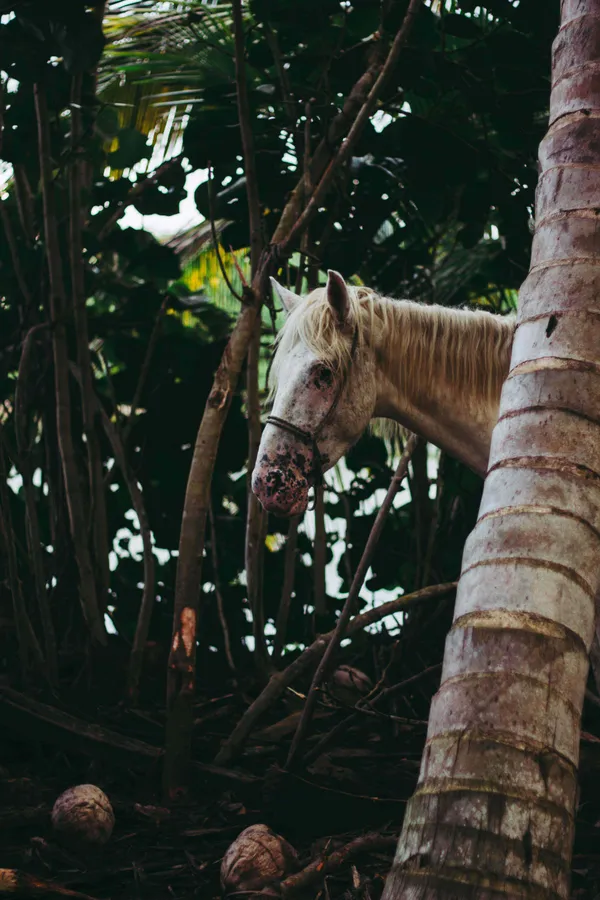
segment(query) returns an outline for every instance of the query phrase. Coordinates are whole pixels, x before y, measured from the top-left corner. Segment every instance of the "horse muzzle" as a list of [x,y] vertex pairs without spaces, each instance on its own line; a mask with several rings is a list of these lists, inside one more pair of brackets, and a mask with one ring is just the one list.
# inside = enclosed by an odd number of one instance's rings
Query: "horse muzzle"
[[282,517],[290,517],[302,514],[308,506],[309,483],[305,476],[291,467],[280,467],[257,464],[254,470],[252,478],[252,489],[266,511]]

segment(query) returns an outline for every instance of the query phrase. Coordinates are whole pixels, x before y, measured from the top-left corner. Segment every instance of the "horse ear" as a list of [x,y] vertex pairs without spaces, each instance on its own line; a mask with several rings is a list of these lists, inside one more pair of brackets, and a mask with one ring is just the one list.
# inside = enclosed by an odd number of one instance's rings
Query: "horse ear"
[[347,285],[343,277],[336,271],[332,270],[328,270],[328,278],[326,288],[326,293],[328,301],[337,317],[338,323],[342,328],[346,323],[349,315],[350,302]]
[[270,280],[273,288],[283,306],[286,313],[290,314],[300,300],[301,298],[294,293],[278,283],[272,276]]

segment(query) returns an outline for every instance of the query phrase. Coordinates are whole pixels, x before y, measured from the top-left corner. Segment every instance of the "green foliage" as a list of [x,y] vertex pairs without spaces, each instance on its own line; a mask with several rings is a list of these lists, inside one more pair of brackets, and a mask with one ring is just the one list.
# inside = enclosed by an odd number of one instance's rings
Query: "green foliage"
[[[238,301],[223,300],[224,288],[206,225],[200,242],[184,252],[179,242],[161,243],[142,230],[103,228],[133,187],[121,173],[148,159],[159,135],[168,147],[165,121],[170,111],[182,137],[182,154],[193,168],[214,167],[216,217],[227,270],[239,288],[230,247],[239,259],[248,245],[248,215],[235,94],[232,32],[227,3],[210,8],[199,2],[157,13],[147,4],[131,4],[105,24],[111,42],[99,66],[97,103],[90,74],[84,77],[85,139],[81,152],[91,171],[84,240],[87,310],[97,392],[108,415],[123,428],[164,297],[171,297],[127,446],[132,468],[142,486],[158,557],[158,601],[151,638],[168,645],[182,505],[196,432]],[[310,235],[321,273],[332,267],[385,293],[452,305],[479,304],[499,312],[511,308],[528,266],[537,145],[544,130],[548,95],[548,48],[556,28],[556,11],[540,0],[513,5],[506,0],[490,0],[483,6],[463,0],[435,11],[425,6],[371,125],[314,221]],[[302,171],[307,131],[312,154],[377,49],[376,32],[394,33],[407,3],[385,4],[369,0],[348,6],[326,0],[307,0],[299,17],[297,2],[254,0],[246,8],[246,63],[264,234],[267,242]],[[0,27],[0,68],[16,83],[5,99],[2,159],[23,166],[32,191],[36,239],[30,244],[20,225],[14,184],[5,204],[34,303],[24,304],[8,242],[0,240],[0,417],[8,448],[14,448],[15,385],[23,338],[30,327],[48,318],[35,117],[31,81],[42,78],[48,94],[61,249],[68,281],[67,173],[71,74],[94,67],[102,47],[93,15],[73,0],[36,13],[37,4],[2,4],[2,12],[15,8],[18,17]],[[432,502],[413,494],[389,519],[373,563],[368,589],[412,589],[422,580],[427,540],[433,541],[429,581],[456,578],[464,540],[476,515],[481,482],[457,464],[447,459],[437,525],[433,527]],[[31,427],[38,435],[30,462],[41,478],[35,489],[54,615],[72,617],[77,601],[56,444],[51,352],[48,333],[37,338],[28,409]],[[220,583],[236,661],[244,659],[243,639],[251,630],[243,612],[247,429],[241,393],[235,397],[220,446],[212,489]],[[347,590],[373,521],[375,493],[387,488],[391,474],[389,447],[369,434],[349,453],[345,486],[331,479],[327,499],[329,555],[345,539],[348,549],[337,565],[343,591]],[[139,543],[124,478],[117,471],[108,494],[110,541],[116,541],[110,613],[122,637],[132,639],[141,593]],[[309,639],[312,626],[303,611],[312,605],[312,541],[300,533],[296,585],[288,636],[292,644]],[[177,162],[134,198],[141,214],[174,215],[185,192],[185,168]],[[267,619],[276,615],[282,585],[287,523],[270,518],[264,589]],[[216,609],[210,537],[204,568],[207,614],[201,630],[203,646],[224,646]],[[25,561],[23,490],[12,497],[21,563]],[[211,213],[206,182],[195,191],[196,206],[207,219]],[[295,283],[300,259],[295,255],[282,275]],[[0,576],[0,606],[7,606],[7,590]],[[103,437],[104,469],[113,456]],[[74,390],[76,431],[82,416]],[[341,601],[329,597],[330,620]],[[269,352],[273,339],[265,326],[264,347]]]

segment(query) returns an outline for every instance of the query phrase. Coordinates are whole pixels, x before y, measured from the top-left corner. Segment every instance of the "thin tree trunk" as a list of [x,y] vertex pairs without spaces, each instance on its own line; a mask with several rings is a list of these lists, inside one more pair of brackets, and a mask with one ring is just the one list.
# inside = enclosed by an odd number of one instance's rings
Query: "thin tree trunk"
[[[264,563],[264,534],[266,514],[257,498],[251,490],[251,479],[261,438],[260,407],[258,372],[260,354],[261,320],[259,314],[248,350],[246,375],[249,443],[247,484],[248,498],[245,555],[245,565],[249,602],[253,619],[254,655],[259,672],[266,677],[269,665],[264,630],[265,625],[262,590],[262,571]],[[241,0],[233,0],[232,5],[235,36],[235,56],[238,111],[244,158],[244,165],[249,215],[251,274],[256,276],[263,245],[261,226],[260,201],[246,75],[245,48]]]
[[111,421],[107,413],[102,409],[102,423],[127,487],[133,506],[138,518],[143,548],[143,592],[130,657],[128,676],[128,695],[131,702],[137,702],[144,655],[155,601],[155,563],[152,545],[152,534],[147,514],[142,490],[128,464],[124,445],[117,428]]
[[15,413],[14,418],[19,467],[23,482],[26,517],[26,534],[37,604],[44,638],[44,644],[49,678],[52,684],[56,685],[58,681],[58,662],[55,632],[46,587],[46,581],[36,498],[31,461],[32,440],[29,435],[28,423],[29,401],[28,393],[31,375],[31,362],[34,340],[39,331],[47,329],[45,325],[37,325],[30,329],[23,342],[15,393]]
[[[186,791],[190,767],[196,663],[197,626],[206,525],[210,499],[210,484],[222,431],[245,356],[255,329],[266,287],[266,278],[274,261],[291,252],[290,230],[294,228],[294,238],[300,238],[310,216],[305,216],[300,226],[294,225],[297,215],[295,192],[287,203],[271,239],[271,247],[262,251],[250,288],[244,290],[243,305],[214,378],[197,436],[186,491],[180,539],[175,595],[172,641],[168,664],[166,748],[163,781],[164,790],[171,797]],[[324,177],[326,181],[319,193],[321,199],[332,184],[332,175],[350,156],[376,104],[379,94],[394,68],[422,0],[411,0],[406,17],[383,66],[377,66],[378,77],[361,86],[359,81],[352,92],[356,117],[342,149],[331,163]],[[240,123],[247,168],[248,133],[252,123],[241,114],[248,107],[240,104]],[[258,232],[253,218],[250,231],[253,247]],[[241,4],[236,0],[234,10],[238,24],[241,17]],[[339,138],[353,120],[345,117]],[[240,57],[238,37],[236,56]]]
[[87,541],[87,522],[73,444],[69,387],[69,368],[65,320],[66,300],[56,216],[52,170],[50,127],[45,92],[41,84],[34,84],[34,94],[38,132],[38,143],[44,215],[44,227],[50,286],[50,312],[52,329],[58,441],[64,478],[72,541],[79,573],[79,593],[83,614],[93,639],[102,645],[106,644],[106,633],[103,620],[99,610],[92,562]]
[[313,564],[314,583],[313,587],[314,593],[314,602],[315,618],[327,616],[326,593],[326,558],[327,552],[325,518],[324,488],[322,484],[315,489],[315,530]]
[[260,405],[258,378],[258,366],[260,351],[261,322],[259,315],[249,348],[246,373],[249,447],[248,458],[247,493],[247,515],[245,541],[245,567],[247,583],[248,600],[252,614],[255,661],[258,670],[264,678],[269,670],[269,658],[266,644],[263,593],[264,542],[267,516],[260,502],[251,489],[251,479],[261,438]]
[[279,662],[285,646],[288,622],[295,577],[298,528],[301,518],[297,516],[291,520],[289,525],[285,552],[283,584],[280,602],[275,625],[276,632],[273,645],[271,660],[275,666]]
[[291,744],[286,763],[287,770],[293,768],[308,730],[318,699],[318,691],[328,673],[333,657],[345,635],[349,620],[353,613],[365,578],[394,500],[406,474],[412,453],[420,439],[414,434],[409,437],[383,502],[378,512],[353,579],[349,592],[341,612],[332,638],[314,675],[298,726]]
[[536,226],[530,272],[520,291],[518,321],[509,376],[504,387],[478,522],[465,547],[453,626],[447,639],[441,688],[432,701],[427,742],[417,788],[409,803],[395,860],[383,900],[488,900],[511,897],[560,900],[568,898],[576,797],[581,715],[600,578],[600,246],[598,226],[600,147],[597,137],[600,102],[597,85],[600,9],[599,0],[562,0],[562,28],[554,44],[549,131],[539,147],[540,175],[536,199]]
[[47,676],[44,659],[25,607],[21,581],[19,575],[17,557],[7,481],[7,473],[4,458],[4,450],[0,436],[0,533],[3,537],[4,553],[7,562],[8,578],[12,599],[13,613],[22,678],[27,681],[29,673],[29,666],[30,654],[34,659],[36,664],[43,673]]
[[110,584],[108,527],[101,454],[97,430],[96,404],[92,379],[92,371],[87,318],[83,258],[82,223],[82,187],[83,181],[81,105],[82,91],[82,74],[73,76],[71,91],[71,148],[72,157],[69,174],[69,233],[72,303],[79,373],[83,426],[86,442],[90,502],[88,530],[93,550],[100,611],[105,612]]

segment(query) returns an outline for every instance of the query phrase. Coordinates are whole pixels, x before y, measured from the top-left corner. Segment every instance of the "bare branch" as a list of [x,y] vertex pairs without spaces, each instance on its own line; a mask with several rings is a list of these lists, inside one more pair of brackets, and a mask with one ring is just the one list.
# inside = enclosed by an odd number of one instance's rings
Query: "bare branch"
[[246,71],[242,7],[241,0],[232,0],[232,7],[234,27],[236,81],[238,110],[242,145],[244,157],[244,166],[249,214],[251,262],[252,277],[256,274],[262,247],[260,203],[254,151],[254,142],[252,130],[252,121],[248,98]]
[[[241,752],[246,741],[259,719],[297,678],[318,661],[336,632],[332,631],[320,636],[308,647],[283,671],[273,674],[269,682],[260,694],[246,711],[230,736],[224,743],[214,762],[220,765],[233,759]],[[346,632],[347,638],[391,614],[405,611],[423,602],[438,598],[455,589],[456,581],[426,588],[399,597],[354,617],[349,623]]]
[[301,518],[297,516],[290,521],[285,552],[283,586],[275,626],[276,632],[273,645],[271,660],[275,666],[279,660],[285,645],[288,621],[295,575],[298,526]]
[[0,215],[7,243],[11,258],[13,270],[18,286],[24,301],[26,310],[31,307],[32,297],[21,265],[19,253],[6,203],[0,200]]
[[321,882],[324,877],[344,865],[353,857],[361,853],[394,847],[397,842],[397,835],[386,835],[378,833],[368,833],[357,837],[342,847],[313,861],[302,870],[287,877],[280,885],[281,895],[284,900],[289,900],[298,895],[303,895],[308,889]]
[[331,186],[335,175],[349,159],[368,121],[375,111],[377,102],[396,65],[402,48],[406,42],[422,0],[411,0],[402,25],[395,38],[384,65],[351,127],[346,138],[327,167],[305,209],[279,246],[280,252],[286,252],[296,239],[304,230],[307,224],[317,210]]
[[213,576],[217,603],[218,613],[223,635],[224,647],[226,658],[231,672],[235,676],[236,670],[231,649],[231,644],[228,626],[225,614],[223,598],[219,573],[219,564],[217,548],[217,538],[214,514],[212,504],[209,509],[209,514],[211,530],[211,553],[213,569]]
[[214,173],[212,168],[209,164],[208,173],[208,182],[207,187],[208,191],[210,223],[213,246],[215,251],[222,276],[231,294],[240,302],[242,302],[242,298],[235,290],[226,271],[224,263],[221,256],[220,247],[215,225],[214,202]]
[[152,359],[160,336],[165,314],[169,305],[169,298],[167,295],[163,300],[155,319],[152,331],[147,346],[145,355],[131,405],[130,414],[123,429],[122,438],[124,444],[126,444],[135,420],[136,412],[139,407],[148,376]]
[[415,435],[410,435],[385,498],[380,508],[372,528],[352,583],[349,593],[339,617],[334,634],[315,673],[286,762],[286,768],[292,768],[308,729],[317,702],[319,688],[325,677],[332,658],[340,643],[354,609],[374,552],[382,532],[394,499],[406,474],[412,453],[420,439]]

